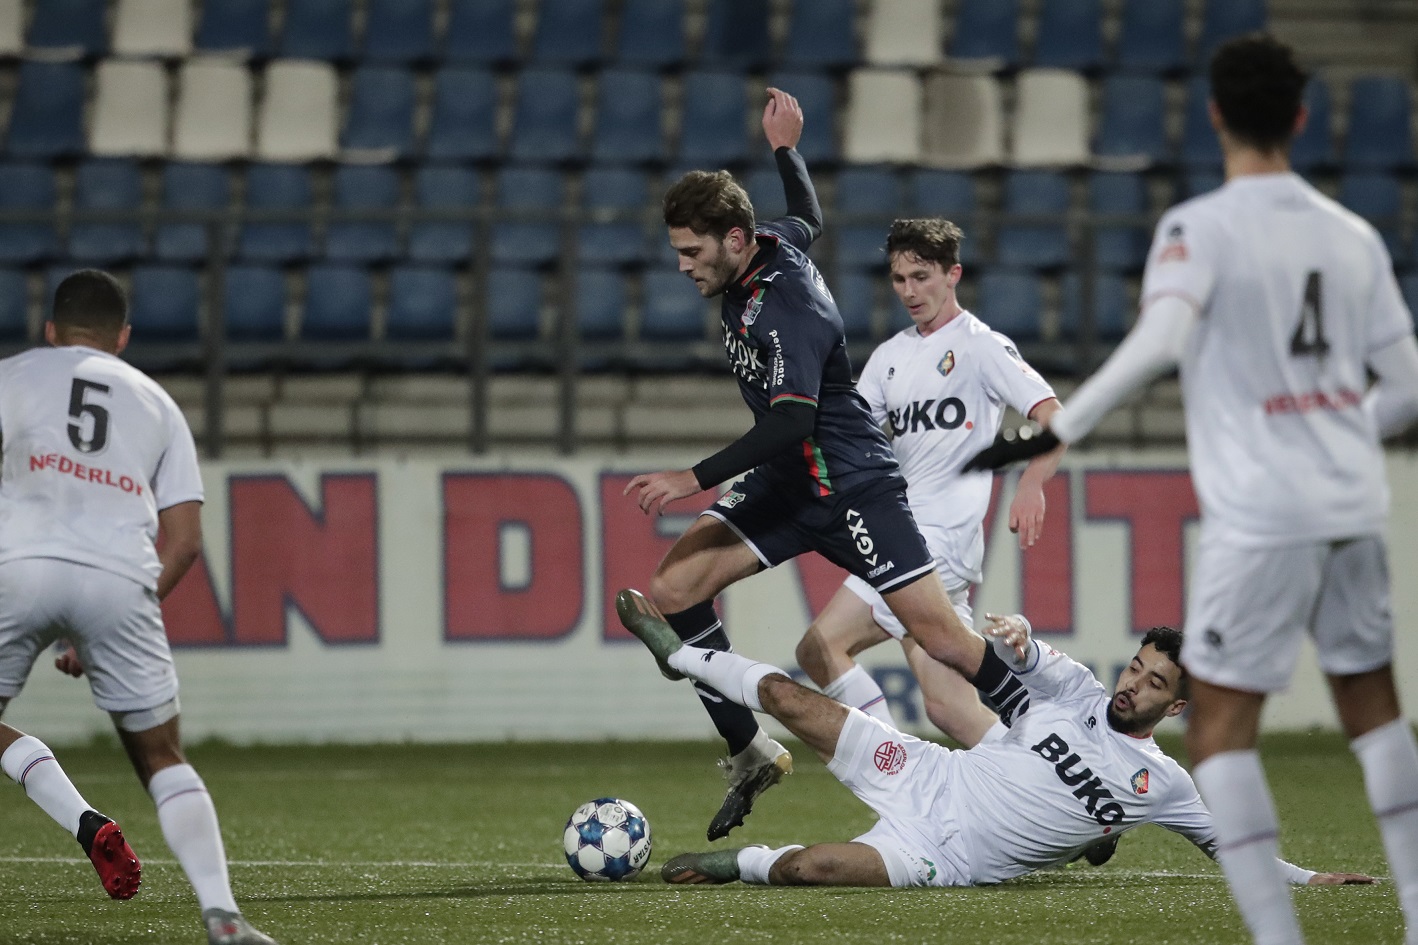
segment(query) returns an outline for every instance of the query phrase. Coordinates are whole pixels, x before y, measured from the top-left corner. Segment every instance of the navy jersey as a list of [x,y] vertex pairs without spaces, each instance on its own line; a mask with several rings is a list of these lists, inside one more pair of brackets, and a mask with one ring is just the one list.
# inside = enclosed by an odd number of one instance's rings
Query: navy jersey
[[790,487],[800,484],[818,496],[828,496],[869,480],[900,476],[897,464],[883,434],[854,385],[840,314],[821,274],[805,252],[814,235],[809,225],[795,217],[785,217],[759,226],[755,234],[760,247],[744,276],[724,291],[721,312],[725,346],[742,395],[757,421],[778,401],[796,401],[816,407],[814,431],[797,449],[782,453],[757,468]]

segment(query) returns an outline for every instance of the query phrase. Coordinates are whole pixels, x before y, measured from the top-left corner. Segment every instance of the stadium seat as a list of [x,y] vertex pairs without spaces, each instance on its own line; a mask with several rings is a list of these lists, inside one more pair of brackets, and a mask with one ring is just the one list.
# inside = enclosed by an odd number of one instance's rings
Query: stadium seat
[[74,63],[30,61],[21,62],[5,145],[8,155],[18,158],[54,159],[80,154],[84,150],[83,111],[85,96],[85,77],[83,68]]
[[496,82],[491,73],[481,69],[451,67],[440,70],[435,77],[433,105],[425,151],[426,157],[433,160],[487,160],[499,154],[497,130],[497,110],[498,96]]
[[844,333],[847,341],[868,341],[872,339],[876,291],[882,280],[880,274],[858,270],[842,270],[834,274],[829,285],[844,326]]
[[1043,296],[1040,278],[1031,272],[1006,269],[990,269],[979,278],[976,303],[973,312],[994,330],[1003,333],[1016,343],[1037,341],[1040,337],[1043,306]]
[[0,5],[0,57],[12,58],[20,56],[24,50],[23,26],[24,22],[24,4],[19,0],[8,0]]
[[488,336],[493,341],[535,340],[540,332],[540,314],[543,301],[543,287],[541,275],[533,270],[521,268],[494,268],[490,273],[486,291],[486,305]]
[[1001,83],[990,75],[957,75],[936,71],[924,82],[924,118],[921,124],[921,161],[927,165],[944,168],[975,168],[995,165],[1004,161],[1004,124]]
[[[425,210],[451,211],[476,209],[481,204],[481,181],[475,172],[464,167],[423,166],[416,171],[414,185],[416,207]],[[472,255],[474,226],[471,221],[451,221],[415,221],[410,230],[407,253],[410,261],[420,263],[466,264]]]
[[1403,297],[1410,311],[1418,311],[1418,272],[1412,272],[1400,277],[1400,286]]
[[233,265],[224,270],[223,303],[226,338],[235,341],[258,342],[280,341],[286,336],[286,282],[284,274],[277,268],[263,266]]
[[330,159],[336,154],[338,78],[334,67],[327,63],[284,60],[271,62],[266,69],[265,92],[258,117],[256,155],[259,160],[282,162]]
[[1394,259],[1406,260],[1402,227],[1402,196],[1400,180],[1395,176],[1384,172],[1360,171],[1347,173],[1341,177],[1338,195],[1339,202],[1366,220],[1378,230]]
[[845,69],[857,64],[859,57],[854,33],[855,4],[852,0],[793,0],[783,61],[787,67],[807,69]]
[[1081,165],[1089,162],[1089,91],[1087,82],[1081,74],[1063,69],[1039,68],[1022,70],[1017,77],[1011,162],[1016,167],[1052,167]]
[[579,95],[576,75],[570,71],[550,69],[526,69],[519,74],[517,99],[509,148],[511,159],[520,162],[561,162],[577,157],[582,153],[578,132]]
[[457,64],[488,66],[509,64],[517,59],[516,33],[514,28],[516,0],[452,0],[443,50],[445,61]]
[[736,72],[689,72],[683,78],[682,122],[678,159],[683,162],[698,162],[705,165],[720,166],[742,163],[748,158],[748,140],[744,117],[748,110],[744,75]]
[[1223,174],[1218,170],[1189,171],[1179,179],[1178,200],[1186,200],[1215,190],[1222,186],[1224,182]]
[[772,56],[769,5],[759,0],[709,0],[699,54],[699,62],[706,67],[734,69],[742,73],[764,69]]
[[1117,67],[1123,71],[1157,74],[1171,74],[1184,70],[1187,66],[1184,25],[1185,15],[1185,0],[1124,0],[1115,58]]
[[944,216],[967,228],[977,209],[976,181],[968,174],[959,172],[928,169],[918,169],[909,175],[909,213],[920,216]]
[[877,0],[868,7],[865,19],[864,59],[867,64],[880,67],[931,67],[941,63],[944,25],[941,5],[935,0]]
[[921,160],[922,86],[914,72],[901,69],[858,69],[849,74],[842,156],[848,162],[866,164],[879,162],[917,163]]
[[627,0],[620,14],[616,62],[623,66],[663,69],[676,68],[684,63],[686,56],[685,23],[685,0]]
[[1037,22],[1033,62],[1035,66],[1094,73],[1103,66],[1102,10],[1099,0],[1044,0]]
[[27,277],[24,271],[17,269],[0,269],[0,341],[7,342],[24,341],[28,335],[28,311],[29,307]]
[[1333,167],[1337,162],[1332,123],[1330,94],[1328,84],[1319,76],[1311,76],[1306,86],[1305,101],[1308,111],[1308,120],[1305,128],[1292,144],[1290,156],[1292,166],[1301,173]]
[[90,125],[89,150],[93,155],[108,157],[162,157],[168,152],[169,94],[167,72],[159,62],[127,60],[103,60],[95,69],[96,89]]
[[[96,159],[81,163],[76,171],[74,206],[77,211],[130,212],[136,218],[142,205],[143,190],[141,172],[136,162],[122,159]],[[105,265],[133,259],[145,253],[145,242],[140,223],[134,222],[74,222],[70,229],[67,253],[72,260],[89,264]]]
[[1170,156],[1165,127],[1166,111],[1164,89],[1161,81],[1149,76],[1115,76],[1104,80],[1102,114],[1094,149],[1095,154],[1117,169],[1141,169],[1155,163],[1166,161]]
[[[369,264],[391,260],[397,253],[397,235],[395,221],[344,221],[332,220],[326,233],[325,258],[332,262]],[[342,165],[335,169],[333,209],[337,211],[394,211],[399,207],[400,186],[398,173],[389,167]]]
[[[1095,272],[1092,305],[1092,324],[1095,339],[1107,343],[1117,342],[1128,332],[1130,314],[1136,310],[1136,302],[1125,280],[1116,274],[1104,272]],[[1061,281],[1059,333],[1064,340],[1080,340],[1084,335],[1083,279],[1076,273],[1067,273]]]
[[501,171],[497,186],[497,206],[506,212],[540,214],[542,219],[501,219],[493,225],[491,255],[493,262],[500,265],[540,266],[550,264],[561,251],[561,225],[555,218],[565,203],[565,184],[561,172],[542,169],[515,167]]
[[264,58],[269,55],[271,47],[269,26],[271,0],[204,0],[195,45],[198,50],[239,55],[245,58]]
[[362,59],[366,62],[405,65],[420,64],[431,60],[434,55],[433,23],[434,13],[432,0],[370,0],[365,24]]
[[308,268],[306,275],[306,290],[300,332],[302,340],[337,341],[364,341],[370,338],[373,301],[370,274],[361,267],[337,265],[315,265]]
[[[0,163],[0,211],[53,211],[56,206],[56,184],[53,170],[47,165],[23,163]],[[58,251],[58,237],[53,222],[0,223],[0,264],[29,264],[52,257]]]
[[653,270],[646,273],[643,280],[643,300],[639,336],[641,340],[653,342],[681,342],[702,340],[705,335],[705,319],[706,303],[691,280],[682,273],[660,270]]
[[1216,48],[1229,38],[1245,34],[1266,31],[1266,0],[1206,0],[1202,20],[1201,32],[1197,42],[1197,63],[1202,68],[1206,68]]
[[1064,218],[1069,209],[1069,183],[1062,174],[1044,171],[1015,171],[1005,178],[1003,212],[1007,217],[1057,218],[1057,222],[1016,222],[1002,221],[998,233],[996,259],[1002,266],[1047,269],[1064,266],[1071,258],[1070,246]]
[[[310,170],[303,166],[286,164],[252,164],[246,176],[246,209],[252,211],[309,211],[313,204],[313,188]],[[238,253],[246,261],[285,264],[308,258],[314,254],[313,236],[309,222],[247,222],[242,225],[238,239]]]
[[661,123],[662,106],[660,79],[651,73],[609,69],[600,74],[598,82],[597,105],[592,145],[592,158],[599,162],[639,162],[662,161],[666,155]]
[[1180,159],[1183,166],[1190,168],[1213,168],[1222,166],[1222,157],[1218,138],[1210,122],[1209,111],[1209,83],[1206,77],[1197,76],[1188,83],[1188,97],[1184,115]]
[[[839,152],[837,144],[835,128],[838,113],[835,82],[825,74],[808,72],[780,72],[769,75],[768,85],[785,91],[797,98],[804,114],[804,128],[797,149],[809,166],[815,167],[824,163],[836,163]],[[761,152],[767,160],[772,158],[766,146]]]
[[573,304],[578,336],[583,341],[600,342],[621,340],[624,336],[623,316],[627,308],[624,278],[618,270],[596,267],[580,267],[574,275]]
[[884,245],[890,220],[902,214],[905,206],[903,179],[895,172],[886,168],[852,167],[838,173],[836,206],[831,218],[843,221],[833,227],[836,235],[835,263],[838,271],[851,267],[875,267],[884,271],[885,263]]
[[416,94],[413,73],[399,66],[363,66],[354,71],[348,114],[341,142],[343,149],[356,155],[359,159],[391,161],[409,156],[414,150],[414,113]]
[[285,7],[284,27],[278,55],[286,58],[343,61],[351,59],[354,52],[352,25],[352,0],[287,0]]
[[38,51],[51,58],[62,56],[77,58],[101,55],[107,49],[107,36],[105,26],[106,0],[45,0],[33,4],[33,16],[27,38],[27,45],[31,51]]
[[131,275],[130,316],[137,346],[149,339],[163,341],[196,341],[200,335],[199,319],[202,309],[200,285],[197,271],[186,267],[151,265],[141,265],[134,268]]
[[786,199],[781,178],[776,168],[759,167],[751,171],[740,180],[746,191],[754,208],[756,219],[761,222],[787,215]]
[[179,72],[178,93],[173,132],[173,156],[181,160],[208,161],[243,160],[250,157],[253,120],[251,73],[242,64],[222,56],[197,56],[184,62]]
[[[1099,216],[1130,216],[1142,218],[1147,215],[1147,184],[1143,175],[1130,173],[1094,172],[1089,181],[1089,213]],[[1145,224],[1095,224],[1093,235],[1093,264],[1110,270],[1133,271],[1143,267],[1149,247],[1149,234]]]
[[1408,80],[1402,77],[1371,76],[1354,79],[1351,85],[1349,113],[1344,162],[1349,169],[1395,170],[1412,168],[1414,158],[1411,118],[1411,101]]
[[455,274],[445,268],[413,266],[397,266],[390,272],[389,301],[385,324],[385,337],[394,341],[452,341],[455,335],[459,306]]
[[533,39],[531,61],[544,66],[589,67],[601,59],[602,22],[604,18],[604,0],[541,0]]
[[961,0],[957,7],[954,30],[948,50],[951,60],[973,60],[976,66],[997,71],[1016,67],[1020,60],[1018,29],[1020,18],[1020,0]]
[[578,260],[583,263],[606,265],[637,265],[646,261],[648,254],[646,225],[643,219],[647,202],[647,188],[644,174],[632,169],[599,167],[588,170],[583,179],[582,202],[590,222],[584,223],[577,229]]
[[116,56],[178,58],[188,56],[192,51],[192,4],[187,0],[118,0],[114,14],[111,53]]
[[[230,204],[231,192],[229,171],[221,165],[171,162],[163,166],[161,204],[163,210],[225,212]],[[196,222],[169,222],[159,224],[154,237],[154,255],[159,261],[173,263],[196,263],[205,261],[210,254],[209,241],[210,225]]]

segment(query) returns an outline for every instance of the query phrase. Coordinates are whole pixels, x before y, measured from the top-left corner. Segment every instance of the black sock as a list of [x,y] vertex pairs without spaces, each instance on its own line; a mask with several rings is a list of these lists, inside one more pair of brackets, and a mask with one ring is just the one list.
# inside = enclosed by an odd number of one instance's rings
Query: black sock
[[1026,712],[1030,704],[1027,689],[994,650],[992,646],[987,645],[981,667],[971,682],[979,691],[985,704],[998,714],[1003,724],[1009,727]]
[[[752,710],[728,700],[712,687],[696,682],[694,688],[717,730],[726,741],[730,755],[737,754],[749,745],[759,730],[759,726]],[[665,615],[666,620],[685,644],[726,652],[732,648],[721,623],[714,611],[712,601],[706,601],[679,612]]]
[[87,855],[91,853],[96,834],[102,827],[111,822],[109,818],[93,810],[87,810],[81,816],[76,838]]

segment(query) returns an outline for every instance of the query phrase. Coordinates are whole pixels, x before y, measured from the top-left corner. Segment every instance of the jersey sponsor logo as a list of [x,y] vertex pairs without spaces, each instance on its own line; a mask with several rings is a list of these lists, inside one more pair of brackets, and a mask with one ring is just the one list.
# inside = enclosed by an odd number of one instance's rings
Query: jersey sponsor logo
[[715,504],[725,508],[732,509],[743,501],[747,496],[743,493],[735,490],[731,490],[723,495]]
[[29,471],[42,471],[51,469],[61,475],[70,475],[79,480],[120,490],[124,492],[142,496],[144,489],[143,485],[127,475],[115,476],[110,469],[86,465],[55,453],[39,455],[30,454]]
[[907,758],[906,750],[903,744],[892,741],[887,741],[880,744],[874,752],[874,762],[878,770],[888,775],[893,776],[900,773],[904,768]]
[[890,380],[894,378],[895,370],[894,365],[888,368],[886,379]]
[[973,423],[967,423],[965,403],[960,399],[953,396],[939,401],[933,400],[917,401],[899,409],[888,411],[888,417],[893,438],[920,431],[953,430],[963,425],[968,429],[973,429]]
[[[861,514],[852,508],[846,512],[845,518],[849,531],[849,536],[854,542],[857,549],[868,565],[877,566],[878,557],[873,540]],[[894,566],[894,562],[888,561],[870,574],[873,578]]]
[[956,361],[953,350],[948,350],[937,365],[937,370],[943,377],[948,376],[953,371]]
[[867,575],[867,579],[874,579],[894,568],[894,561],[889,561],[884,564],[872,569]]
[[1101,825],[1107,826],[1122,822],[1126,812],[1102,781],[1086,766],[1076,770],[1082,760],[1080,755],[1072,751],[1067,742],[1055,733],[1051,733],[1030,749],[1046,761],[1053,763],[1056,775],[1065,786],[1073,789],[1071,793],[1083,802],[1087,813]]
[[1130,783],[1135,794],[1142,795],[1147,794],[1149,789],[1150,775],[1149,770],[1145,767],[1136,772],[1131,776]]
[[1165,242],[1157,258],[1158,263],[1179,262],[1185,262],[1190,257],[1185,240],[1183,227],[1179,224],[1174,224],[1168,231]]
[[767,371],[759,358],[756,348],[735,334],[725,331],[724,343],[732,372],[743,381],[767,389],[768,385]]
[[773,347],[773,353],[770,386],[775,387],[782,385],[785,375],[785,362],[781,339],[778,332],[775,328],[768,334]]
[[1360,407],[1363,401],[1362,395],[1348,388],[1341,388],[1331,395],[1323,391],[1314,391],[1298,395],[1286,393],[1267,398],[1263,405],[1266,415],[1291,414],[1305,414],[1320,410],[1333,412]]
[[927,869],[924,878],[926,882],[933,881],[937,875],[937,867],[930,859],[921,858],[921,861]]

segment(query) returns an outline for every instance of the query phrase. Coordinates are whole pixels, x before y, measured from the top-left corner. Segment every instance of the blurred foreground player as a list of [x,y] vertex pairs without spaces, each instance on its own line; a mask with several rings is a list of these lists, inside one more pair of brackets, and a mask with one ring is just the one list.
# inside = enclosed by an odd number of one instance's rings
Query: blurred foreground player
[[[139,779],[153,798],[164,836],[195,890],[210,945],[274,945],[273,940],[248,925],[233,899],[216,814],[201,777],[184,759],[179,734],[177,680],[159,605],[200,554],[203,491],[193,439],[180,409],[155,382],[117,357],[128,343],[127,305],[119,284],[107,273],[84,269],[59,283],[45,337],[50,344],[0,362],[0,434],[3,438],[3,475],[0,479],[0,710],[20,692],[40,651],[58,639],[71,643],[55,665],[75,677],[87,672],[97,706],[110,714]],[[43,742],[0,723],[0,766],[41,808],[83,843],[111,896],[128,899],[137,891],[140,866],[115,826],[88,806]],[[160,525],[166,538],[160,554],[154,544]]]

